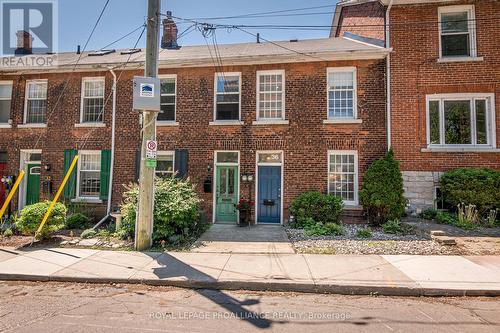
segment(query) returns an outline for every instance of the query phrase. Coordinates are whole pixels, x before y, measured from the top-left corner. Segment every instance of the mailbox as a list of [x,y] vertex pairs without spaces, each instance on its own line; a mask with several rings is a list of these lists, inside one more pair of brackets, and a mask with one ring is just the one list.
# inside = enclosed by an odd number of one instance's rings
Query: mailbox
[[204,182],[204,193],[212,193],[212,179],[206,179]]

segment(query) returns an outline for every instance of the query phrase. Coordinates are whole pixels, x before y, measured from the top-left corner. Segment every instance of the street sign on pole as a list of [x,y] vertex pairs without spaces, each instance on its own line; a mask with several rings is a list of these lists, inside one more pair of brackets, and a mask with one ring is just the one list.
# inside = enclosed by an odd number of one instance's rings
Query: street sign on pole
[[147,140],[146,145],[146,166],[150,168],[156,168],[157,160],[157,142],[154,140]]

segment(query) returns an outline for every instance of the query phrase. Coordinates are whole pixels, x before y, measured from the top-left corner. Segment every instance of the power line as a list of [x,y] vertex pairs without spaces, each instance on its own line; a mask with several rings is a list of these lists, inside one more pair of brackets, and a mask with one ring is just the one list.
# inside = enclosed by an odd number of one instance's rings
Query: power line
[[100,50],[104,50],[122,40],[128,37],[140,29],[143,28],[144,24],[142,24],[130,32],[116,40],[99,49]]

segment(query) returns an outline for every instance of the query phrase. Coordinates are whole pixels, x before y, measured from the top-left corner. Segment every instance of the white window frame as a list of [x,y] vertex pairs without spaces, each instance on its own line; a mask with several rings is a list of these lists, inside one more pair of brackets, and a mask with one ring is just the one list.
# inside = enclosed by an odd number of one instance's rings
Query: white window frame
[[[257,121],[267,122],[268,121],[270,122],[278,120],[286,120],[285,113],[285,98],[286,90],[285,81],[286,83],[285,74],[285,70],[263,70],[256,72],[257,79],[256,80],[256,117]],[[281,93],[282,95],[281,102],[282,104],[281,117],[277,118],[264,118],[260,117],[260,93],[261,95],[260,87],[260,83],[261,77],[268,75],[282,75],[282,89]],[[269,93],[267,90],[261,93]]]
[[[158,151],[157,154],[158,157],[171,155],[172,157],[172,175],[174,175],[176,171],[175,168],[175,151]],[[157,171],[155,167],[155,175],[157,176],[161,176],[159,175],[164,174],[167,172]],[[158,161],[158,158],[157,159]]]
[[[342,122],[346,120],[358,120],[357,99],[357,68],[352,66],[350,67],[328,67],[327,70],[326,83],[327,105],[326,116],[328,121],[333,121],[333,122],[337,121]],[[330,117],[329,112],[330,108],[330,104],[329,93],[330,92],[329,77],[331,73],[335,73],[338,72],[353,72],[353,117]]]
[[[174,120],[159,120],[157,121],[157,125],[161,126],[162,125],[169,125],[178,124],[177,121],[177,74],[166,74],[164,75],[159,75],[158,77],[160,80],[165,79],[174,79],[175,83],[175,88],[174,95],[175,99],[174,108]],[[170,96],[173,94],[165,94],[165,96]],[[160,90],[160,95],[162,95],[161,92]]]
[[[106,93],[105,95],[106,87],[106,83],[104,75],[99,77],[86,77],[82,78],[81,88],[81,92],[80,119],[80,124],[104,124],[105,107],[106,103]],[[99,81],[103,82],[103,100],[102,117],[102,121],[90,122],[85,122],[83,121],[84,105],[84,100],[86,97],[84,96],[85,92],[85,83],[88,82],[97,82]]]
[[11,127],[10,122],[10,121],[12,118],[12,103],[13,85],[13,81],[9,80],[0,80],[0,85],[10,85],[11,87],[11,94],[9,98],[1,98],[0,96],[0,100],[5,101],[11,101],[11,107],[9,111],[9,120],[6,122],[0,122],[0,128],[5,127]]
[[[438,7],[438,27],[439,35],[438,33],[439,45],[439,59],[447,60],[450,59],[460,59],[475,58],[477,57],[476,34],[475,11],[474,5],[456,5],[452,6]],[[442,29],[441,24],[442,20],[441,18],[442,14],[447,13],[458,13],[460,12],[467,12],[469,37],[470,56],[465,55],[459,56],[442,56]]]
[[[474,93],[466,93],[462,94],[435,94],[426,96],[426,132],[427,148],[481,148],[496,148],[496,136],[495,99],[495,95],[491,93],[478,94]],[[470,100],[471,120],[471,144],[445,144],[444,101],[452,101],[454,100]],[[477,137],[476,132],[476,123],[475,100],[483,100],[486,99],[486,118],[487,138],[488,144],[476,144]],[[429,105],[431,101],[439,101],[439,114],[440,144],[430,144],[430,110]]]
[[[242,77],[241,72],[216,72],[214,75],[214,95],[213,100],[214,98],[213,105],[213,123],[230,123],[241,122],[241,109],[242,81]],[[238,76],[239,80],[238,94],[239,96],[239,108],[238,113],[239,111],[238,119],[224,120],[217,120],[217,94],[218,96],[217,87],[217,78],[221,76],[223,77],[228,76]],[[234,93],[224,93],[227,94],[236,94]]]
[[[81,156],[84,155],[95,155],[99,154],[99,155],[102,160],[102,151],[98,150],[81,150],[83,151],[78,151],[78,156],[79,156],[78,160],[77,169],[77,176],[76,197],[77,201],[100,200],[100,199],[99,195],[95,196],[81,196],[80,193],[80,182],[81,174],[80,176],[81,168],[81,163],[82,159]],[[99,167],[99,171],[100,177],[102,172],[100,164]],[[96,171],[94,170],[85,170],[88,171]]]
[[[24,105],[23,124],[36,126],[38,125],[42,125],[46,124],[47,120],[47,113],[48,107],[47,109],[48,91],[48,79],[39,79],[35,80],[28,80],[26,81],[25,92]],[[44,99],[30,99],[28,98],[29,94],[29,85],[32,83],[38,83],[46,83],[46,95],[45,99],[46,103],[45,118],[45,122],[43,123],[29,123],[27,122],[28,100],[42,100]]]
[[344,204],[347,206],[358,206],[359,202],[359,173],[358,154],[358,150],[328,150],[327,155],[327,191],[330,195],[330,155],[354,155],[354,199],[353,201],[343,200]]

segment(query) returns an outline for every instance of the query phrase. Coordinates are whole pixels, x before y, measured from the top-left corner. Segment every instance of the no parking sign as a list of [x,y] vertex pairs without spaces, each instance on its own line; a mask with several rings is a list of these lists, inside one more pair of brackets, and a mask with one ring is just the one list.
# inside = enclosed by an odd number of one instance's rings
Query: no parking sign
[[149,167],[154,168],[156,167],[157,149],[157,142],[154,140],[147,140],[146,145],[146,166]]

